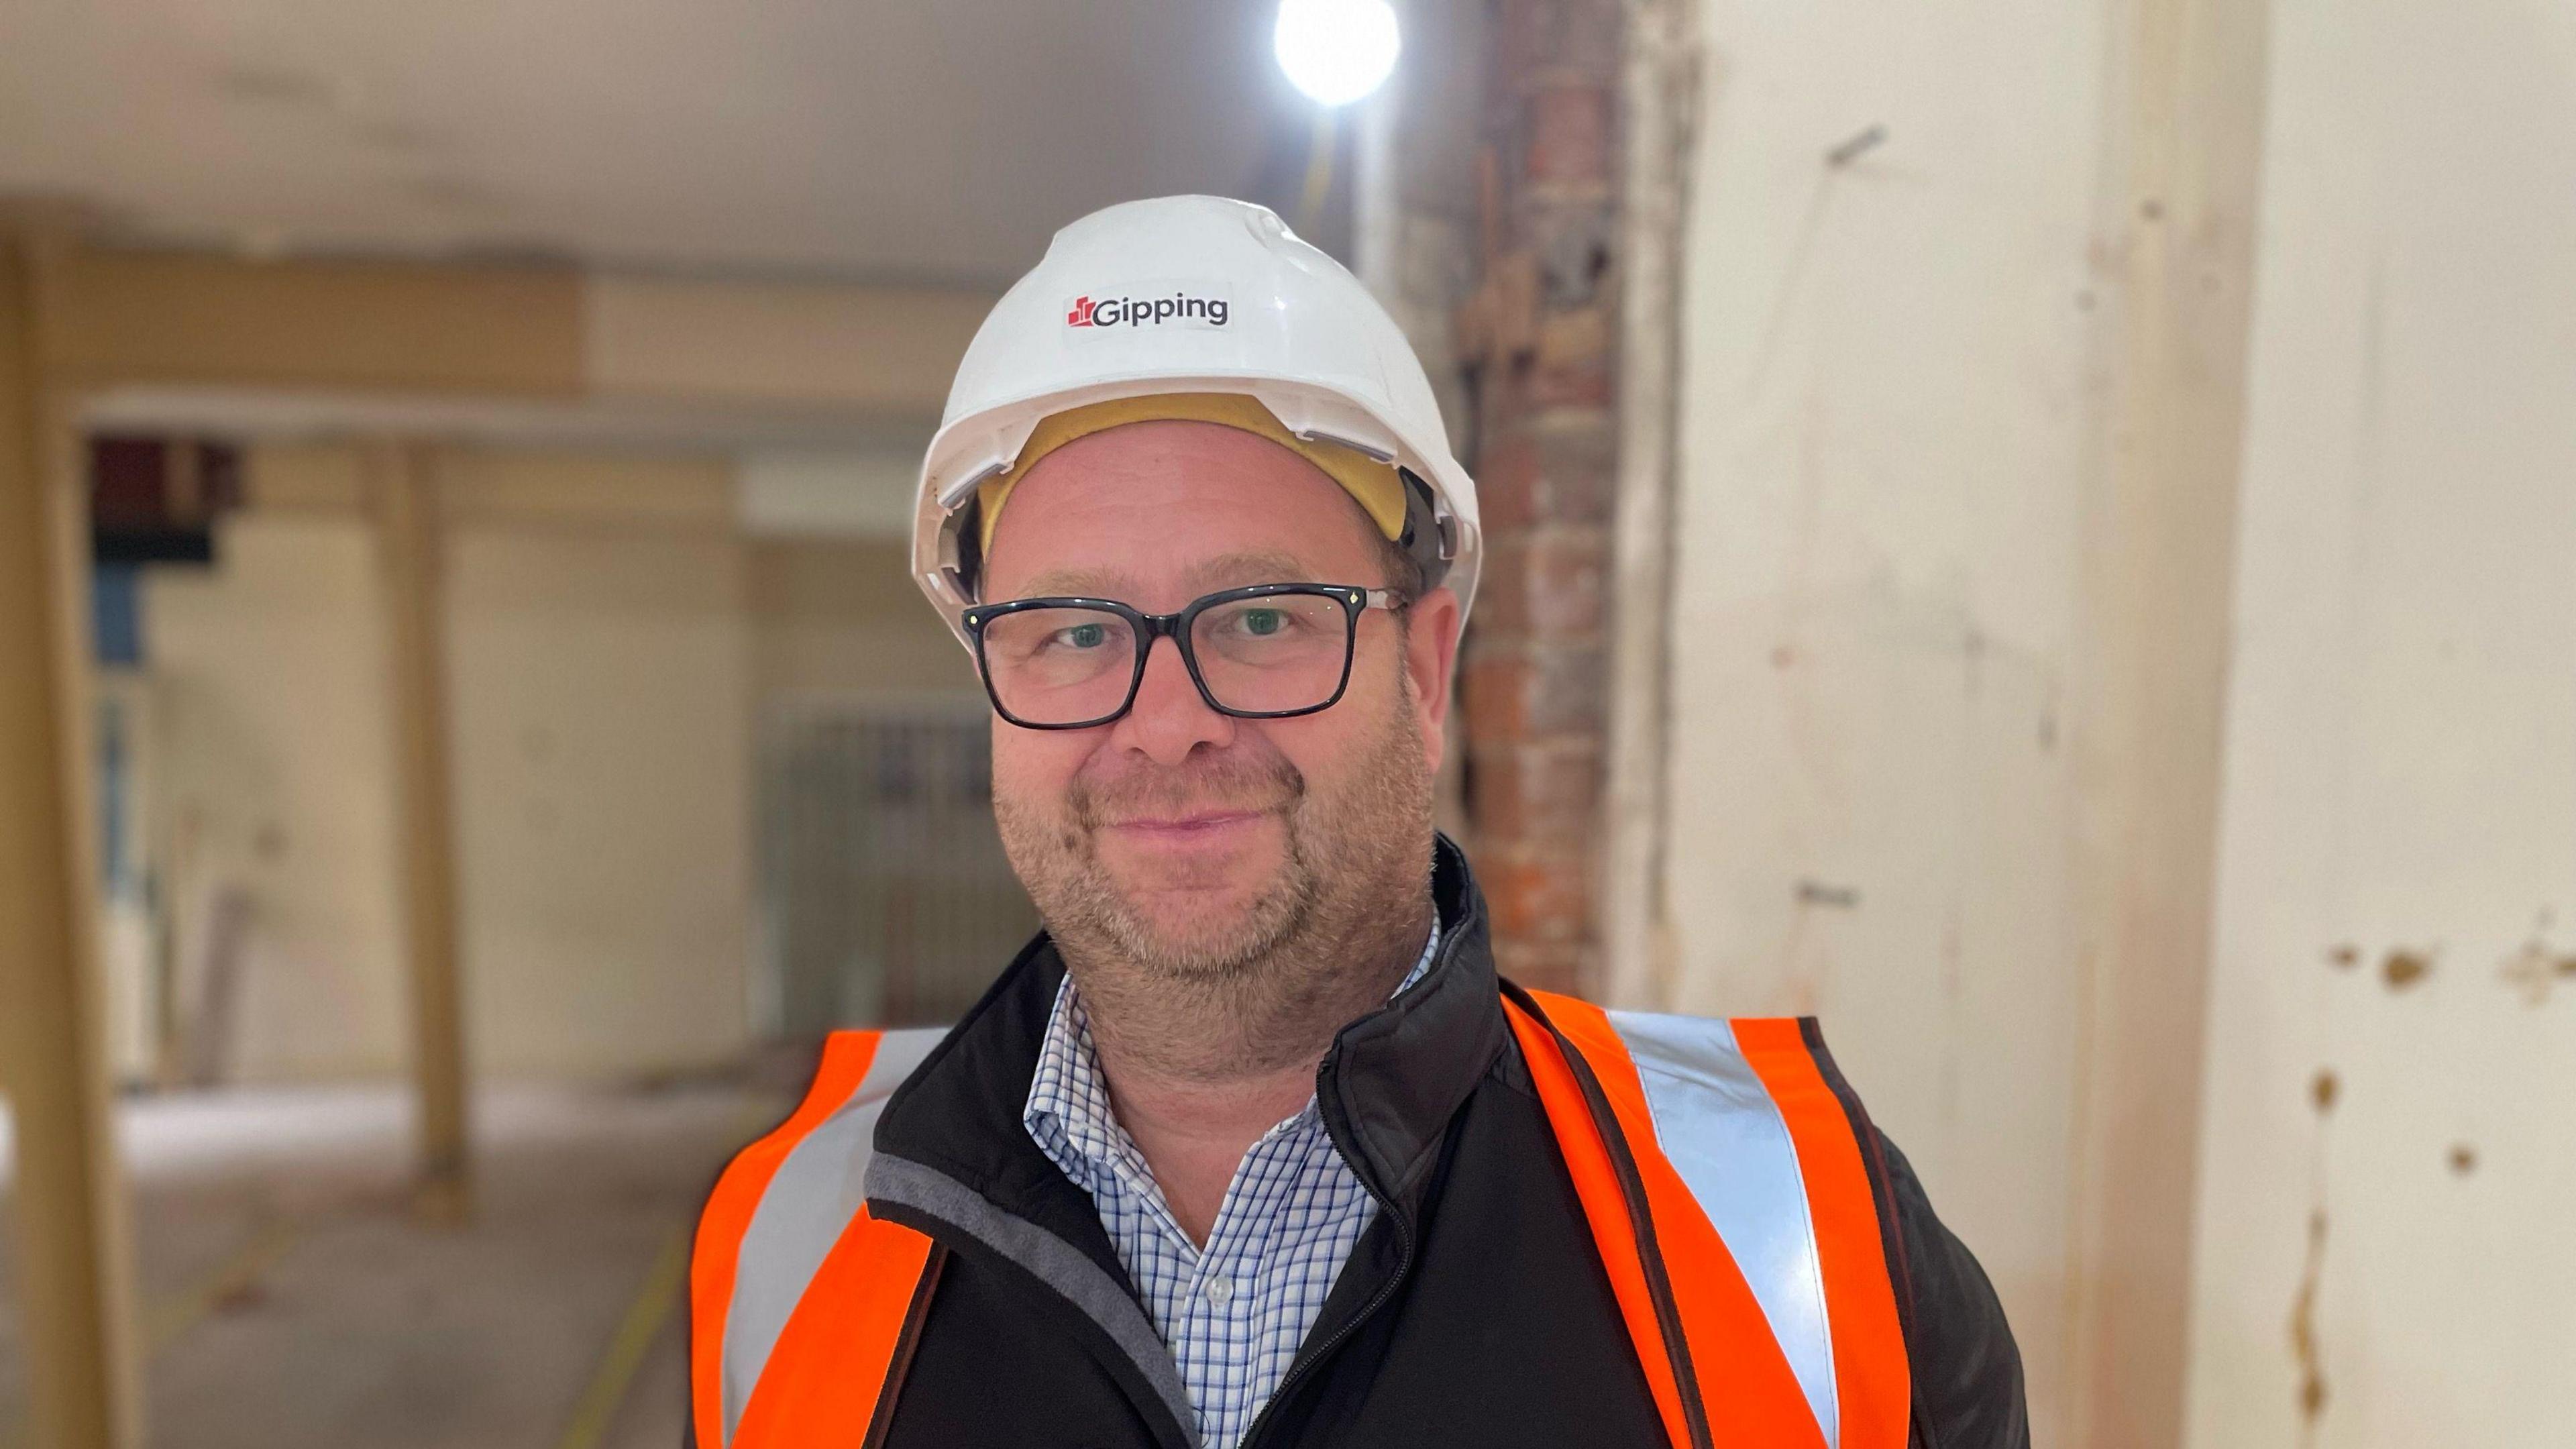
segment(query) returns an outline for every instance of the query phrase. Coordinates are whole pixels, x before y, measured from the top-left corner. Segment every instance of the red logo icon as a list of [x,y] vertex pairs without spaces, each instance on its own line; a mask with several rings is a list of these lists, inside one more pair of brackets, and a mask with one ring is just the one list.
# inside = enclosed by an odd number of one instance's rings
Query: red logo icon
[[1082,327],[1095,326],[1093,300],[1088,295],[1076,298],[1069,312],[1067,322],[1069,326]]

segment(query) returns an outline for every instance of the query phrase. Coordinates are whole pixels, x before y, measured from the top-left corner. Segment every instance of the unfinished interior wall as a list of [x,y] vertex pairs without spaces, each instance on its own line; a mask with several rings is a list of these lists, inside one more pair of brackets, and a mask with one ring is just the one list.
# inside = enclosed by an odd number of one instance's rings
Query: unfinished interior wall
[[1479,288],[1458,310],[1457,353],[1473,379],[1469,462],[1477,477],[1485,553],[1476,608],[1461,649],[1459,699],[1466,750],[1465,807],[1481,884],[1491,906],[1497,964],[1511,978],[1536,988],[1592,992],[1601,978],[1596,904],[1608,665],[1606,593],[1617,430],[1617,129],[1622,11],[1612,0],[1502,0],[1482,28],[1489,56],[1481,97]]
[[720,1063],[745,1045],[750,875],[750,644],[745,547],[731,529],[731,475],[723,461],[455,450],[442,455],[439,476],[449,517],[450,671],[469,1038],[477,1063],[498,1074],[606,1075]]
[[2203,1142],[2189,1443],[2200,1449],[2298,1444],[2344,1449],[2450,1444],[2536,1449],[2570,1440],[2566,1363],[2576,1354],[2576,1241],[2565,1229],[2576,1169],[2576,570],[2576,88],[2576,13],[2541,0],[2476,0],[2439,7],[2288,0],[2273,7],[2272,98],[2244,492]]
[[[439,461],[448,519],[449,657],[473,1050],[481,1066],[502,1074],[591,1075],[704,1064],[741,1046],[746,880],[748,610],[722,463],[677,470],[648,460],[446,452]],[[215,568],[151,570],[145,604],[170,898],[177,913],[182,1019],[219,1034],[223,1076],[254,1080],[385,1074],[400,1070],[409,1037],[398,919],[384,618],[357,446],[254,448],[253,508],[226,521]],[[201,970],[223,892],[241,896],[248,916],[230,1002],[216,1004]]]
[[[723,457],[447,447],[435,455],[446,521],[449,669],[472,1049],[479,1067],[502,1076],[609,1076],[691,1069],[731,1057],[750,1032],[755,723],[774,701],[866,692],[977,699],[971,667],[908,582],[902,543],[862,537],[745,537],[738,520],[732,467]],[[393,1074],[405,1062],[408,1012],[400,945],[383,612],[361,444],[265,443],[249,450],[252,506],[226,519],[214,568],[154,568],[146,573],[147,666],[121,685],[152,702],[145,809],[176,927],[180,1024],[216,1035],[214,1061],[226,1079],[280,1080]],[[229,1000],[214,1007],[205,967],[223,893],[245,910]],[[152,1043],[131,1040],[121,1066],[136,1078],[155,1070]],[[135,977],[152,969],[148,950],[116,952],[111,972]]]
[[[219,524],[216,567],[147,569],[143,597],[156,788],[147,808],[160,859],[158,888],[171,917],[174,1000],[167,1013],[186,1039],[173,1045],[224,1076],[263,1080],[381,1074],[398,1069],[406,1047],[381,602],[367,524],[352,511],[269,510],[235,514]],[[141,954],[115,961],[117,970],[144,969]]]
[[2020,10],[1711,6],[1701,15],[1708,63],[1686,264],[1666,855],[1673,1009],[1716,1014],[1819,1013],[1842,1066],[2002,1291],[2026,1359],[2038,1443],[2063,1442],[2080,993],[2069,844],[2076,784],[2064,711],[2080,620],[2081,518],[2099,317],[2093,220],[2101,166],[2108,19],[2100,6]]
[[1832,5],[1792,11],[1705,5],[1703,80],[1685,264],[1666,765],[1670,798],[1653,994],[1689,1011],[1820,1014],[1847,1070],[1994,1278],[2018,1329],[2036,1438],[2114,1449],[2164,1449],[2180,1436],[2196,1100],[2262,90],[2263,11],[2214,0],[2110,0],[2038,13]]

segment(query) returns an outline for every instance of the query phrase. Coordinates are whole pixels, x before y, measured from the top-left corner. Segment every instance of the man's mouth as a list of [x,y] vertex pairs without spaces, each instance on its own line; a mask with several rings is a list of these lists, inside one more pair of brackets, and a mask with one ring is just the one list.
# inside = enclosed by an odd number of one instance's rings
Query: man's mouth
[[1184,775],[1140,776],[1097,782],[1077,779],[1068,798],[1072,823],[1099,842],[1117,841],[1125,848],[1196,853],[1202,849],[1232,849],[1254,838],[1271,817],[1286,826],[1303,797],[1303,779],[1283,761],[1272,767],[1237,761]]
[[1179,842],[1213,837],[1258,821],[1270,812],[1245,809],[1208,809],[1175,814],[1141,815],[1109,822],[1109,828],[1138,838]]

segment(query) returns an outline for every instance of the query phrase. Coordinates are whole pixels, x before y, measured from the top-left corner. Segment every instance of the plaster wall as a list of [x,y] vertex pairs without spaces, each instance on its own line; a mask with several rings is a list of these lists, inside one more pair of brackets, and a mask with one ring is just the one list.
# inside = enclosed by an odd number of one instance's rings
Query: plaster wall
[[[748,1038],[751,645],[744,546],[726,528],[592,516],[562,524],[483,522],[457,526],[448,543],[449,666],[470,1045],[479,1066],[493,1073],[599,1075],[711,1064],[735,1054]],[[442,484],[479,471],[499,490],[524,492],[544,476],[593,466],[589,460],[458,455],[442,461]],[[722,463],[645,460],[624,466],[630,483],[726,499],[730,476]]]
[[1663,918],[1659,993],[1670,1008],[1707,1014],[1820,1014],[1837,1059],[2001,1290],[2025,1356],[2037,1443],[2072,1441],[2070,1339],[2084,1007],[2071,836],[2081,783],[2065,710],[2084,625],[2085,484],[2097,438],[2102,299],[2095,217],[2105,164],[2107,7],[1753,6],[1711,2],[1700,13],[1706,58],[1685,256]]
[[[258,1080],[384,1073],[400,1066],[406,1043],[381,594],[370,535],[357,518],[309,513],[239,514],[220,526],[218,568],[150,568],[144,579],[151,723],[152,832],[160,841],[162,895],[173,916],[181,1017],[201,1012],[209,983],[197,971],[217,892],[239,890],[249,903],[231,1029],[218,1057],[236,1075]],[[111,971],[146,970],[146,952],[113,953]],[[141,1076],[152,1068],[152,1053],[139,1049],[123,1066]]]
[[2576,1347],[2576,1243],[2564,1226],[2576,1175],[2576,569],[2576,11],[2539,0],[2468,0],[2443,7],[2285,0],[2274,6],[2266,175],[2246,448],[2201,1157],[2188,1442],[2196,1449],[2288,1444],[2344,1449],[2453,1444],[2529,1449],[2566,1443],[2576,1413],[2565,1370]]

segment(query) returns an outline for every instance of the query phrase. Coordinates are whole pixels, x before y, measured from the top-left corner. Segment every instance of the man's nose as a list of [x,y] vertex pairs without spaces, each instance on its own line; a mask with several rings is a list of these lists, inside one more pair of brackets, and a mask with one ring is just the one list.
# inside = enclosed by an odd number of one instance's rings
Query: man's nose
[[1176,640],[1161,638],[1149,644],[1144,673],[1130,712],[1113,726],[1113,745],[1139,751],[1161,765],[1178,765],[1201,743],[1220,749],[1230,744],[1237,721],[1210,708],[1191,678]]

